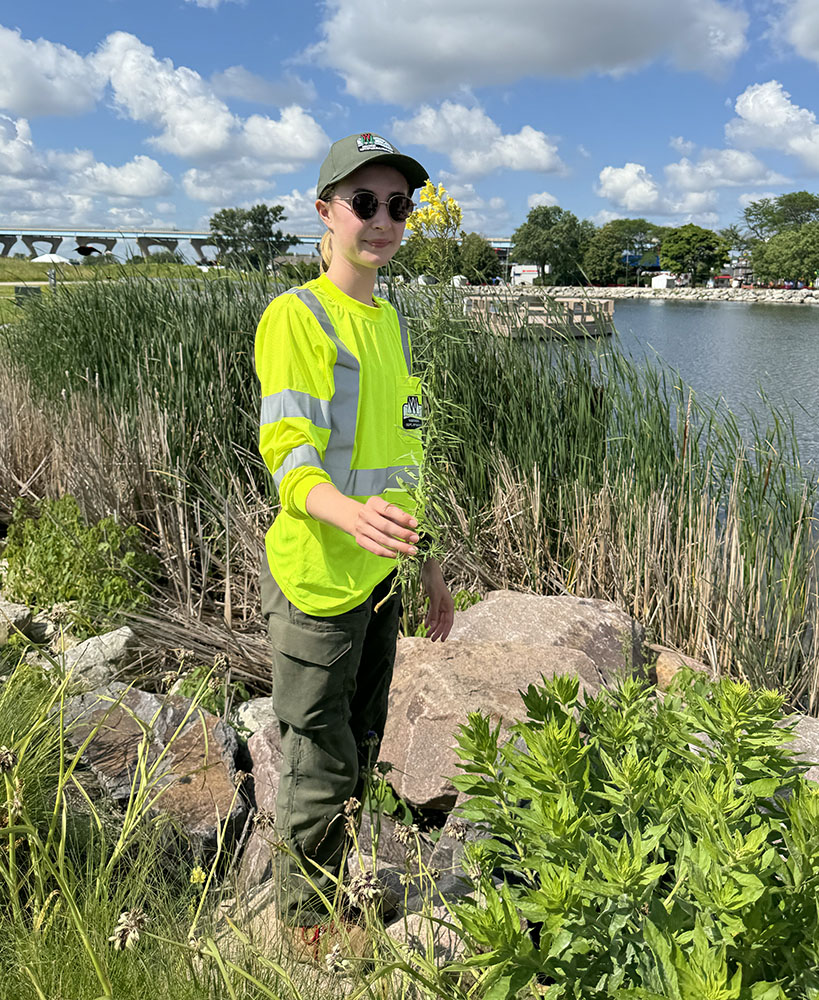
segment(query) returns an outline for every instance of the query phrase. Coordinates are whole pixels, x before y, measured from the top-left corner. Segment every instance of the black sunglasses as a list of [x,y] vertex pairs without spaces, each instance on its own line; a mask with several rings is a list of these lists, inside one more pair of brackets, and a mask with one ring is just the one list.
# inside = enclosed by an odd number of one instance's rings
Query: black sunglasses
[[349,197],[334,196],[341,200],[348,202],[356,216],[364,222],[374,217],[380,204],[386,204],[391,219],[396,222],[405,222],[415,209],[415,203],[407,195],[397,194],[391,195],[385,202],[381,202],[373,192],[364,190],[357,192]]

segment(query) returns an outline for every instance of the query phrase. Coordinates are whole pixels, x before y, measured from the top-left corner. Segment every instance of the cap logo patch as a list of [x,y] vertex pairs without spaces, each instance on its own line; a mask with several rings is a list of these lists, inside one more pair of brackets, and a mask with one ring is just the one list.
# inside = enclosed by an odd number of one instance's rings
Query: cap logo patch
[[395,153],[394,147],[386,140],[379,136],[369,133],[363,133],[358,136],[357,141],[357,147],[360,152],[381,151],[389,153]]

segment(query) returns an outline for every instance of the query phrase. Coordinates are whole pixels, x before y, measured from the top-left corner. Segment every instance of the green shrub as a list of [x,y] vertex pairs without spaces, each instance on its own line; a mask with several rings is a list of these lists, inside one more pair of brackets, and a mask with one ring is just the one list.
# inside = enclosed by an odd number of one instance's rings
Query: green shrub
[[[492,837],[468,845],[464,864],[477,889],[474,897],[454,909],[475,954],[463,964],[481,971],[487,998],[511,998],[534,980],[549,987],[548,998],[605,996],[685,1000],[770,1000],[819,996],[819,957],[816,902],[819,885],[819,788],[802,776],[805,768],[785,747],[794,725],[783,721],[781,695],[725,680],[715,684],[687,673],[661,702],[644,683],[629,679],[578,706],[578,680],[560,676],[522,694],[528,717],[512,726],[512,738],[504,744],[488,718],[474,713],[459,734],[459,752],[465,773],[453,780],[468,796],[462,814],[489,827]],[[492,873],[504,877],[500,890],[492,883]],[[518,913],[530,922],[522,930]]]
[[8,562],[4,585],[6,596],[32,607],[48,608],[58,604],[69,604],[71,617],[83,630],[115,620],[118,612],[135,609],[147,603],[158,569],[158,560],[143,548],[138,527],[124,527],[110,517],[86,526],[75,499],[68,494],[57,500],[47,499],[31,504],[19,499],[15,504],[3,555]]

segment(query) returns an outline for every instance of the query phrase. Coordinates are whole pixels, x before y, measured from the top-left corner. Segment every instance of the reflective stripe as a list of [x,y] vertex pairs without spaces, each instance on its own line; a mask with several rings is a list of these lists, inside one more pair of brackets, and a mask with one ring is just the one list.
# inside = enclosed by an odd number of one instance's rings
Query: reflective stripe
[[412,358],[407,325],[403,315],[396,310],[398,318],[403,352],[407,366],[408,375],[412,375]]
[[289,471],[302,466],[324,468],[321,457],[316,449],[310,445],[300,445],[289,452],[277,470],[273,474],[274,482],[278,490],[284,477]]
[[393,466],[382,469],[361,469],[351,470],[347,467],[336,467],[325,463],[324,469],[330,476],[337,489],[349,496],[369,496],[381,494],[386,490],[403,490],[418,483],[418,465]]
[[274,423],[284,418],[305,418],[317,427],[327,429],[331,428],[330,405],[329,401],[316,398],[307,393],[296,390],[287,389],[262,398],[260,424]]
[[[339,491],[349,496],[367,496],[378,495],[389,489],[401,490],[418,482],[418,465],[404,465],[375,469],[352,469],[358,412],[360,381],[360,363],[339,338],[323,306],[315,294],[305,288],[291,288],[286,294],[294,294],[305,304],[335,347],[337,356],[333,371],[334,393],[330,402],[317,400],[302,393],[292,393],[293,396],[304,396],[315,404],[321,403],[321,413],[328,423],[320,425],[311,417],[313,424],[329,427],[331,431],[323,463],[314,447],[301,446],[291,451],[273,478],[277,486],[287,471],[302,465],[318,466],[326,471]],[[408,372],[411,372],[411,357],[406,323],[399,314],[402,347]]]

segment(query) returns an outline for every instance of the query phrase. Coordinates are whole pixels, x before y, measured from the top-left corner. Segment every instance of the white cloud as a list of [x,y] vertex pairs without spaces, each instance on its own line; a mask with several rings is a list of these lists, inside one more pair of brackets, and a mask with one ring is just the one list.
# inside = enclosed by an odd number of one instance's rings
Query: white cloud
[[222,98],[234,98],[281,107],[293,104],[308,105],[316,101],[317,93],[315,86],[312,82],[303,80],[295,74],[287,73],[279,80],[273,81],[253,73],[242,66],[233,66],[211,76],[210,83],[215,93]]
[[263,177],[298,169],[307,161],[318,158],[331,142],[325,132],[307,112],[295,105],[283,109],[278,121],[264,115],[252,115],[244,120],[234,114],[200,75],[187,67],[175,67],[170,59],[158,59],[151,48],[132,35],[121,31],[107,36],[95,58],[108,75],[113,89],[115,103],[125,115],[134,120],[151,124],[162,130],[148,141],[158,148],[176,156],[204,164],[241,160],[247,157],[256,158],[255,170]]
[[499,196],[486,198],[477,192],[473,184],[444,173],[443,178],[448,193],[457,200],[463,212],[462,227],[467,233],[472,231],[489,236],[495,236],[508,231],[511,216],[505,199]]
[[714,212],[717,201],[717,192],[713,190],[673,192],[664,191],[658,183],[642,164],[629,162],[622,167],[606,166],[600,173],[596,193],[600,196],[606,198],[619,209],[635,215],[678,216],[687,221],[696,221],[713,225],[717,218]]
[[689,140],[685,140],[682,136],[671,137],[669,141],[671,148],[685,156],[691,155],[695,147],[695,143]]
[[530,210],[535,207],[544,206],[555,206],[559,204],[558,199],[550,193],[544,192],[529,194],[527,201],[527,205]]
[[[592,73],[620,74],[638,69],[658,59],[668,59],[678,68],[721,75],[746,48],[747,13],[733,3],[719,0],[663,0],[648,4],[641,0],[575,0],[570,6],[563,0],[513,0],[504,4],[458,0],[418,0],[412,7],[410,28],[406,4],[399,0],[326,0],[327,17],[321,27],[322,41],[308,50],[308,57],[341,73],[349,93],[362,100],[392,101],[404,106],[445,93],[495,84],[508,84],[525,77],[579,77]],[[395,45],[395,25],[407,25]]]
[[623,167],[605,166],[599,175],[599,182],[595,192],[600,196],[606,198],[626,211],[636,213],[656,213],[665,212],[666,208],[657,183],[642,164],[627,162]]
[[787,179],[768,168],[752,153],[735,149],[724,149],[720,150],[703,150],[698,161],[693,163],[685,157],[678,162],[665,166],[665,172],[669,184],[683,191],[699,192],[719,187],[759,184],[781,183]]
[[63,45],[40,39],[33,41],[22,38],[20,32],[0,26],[0,108],[14,114],[29,117],[45,115],[72,115],[84,112],[93,107],[100,98],[105,84],[105,77],[90,58],[86,58]]
[[778,22],[780,31],[793,46],[799,55],[814,62],[819,63],[819,6],[815,0],[796,0],[787,6]]
[[191,168],[182,175],[182,186],[185,193],[192,199],[221,205],[237,203],[243,199],[257,197],[271,190],[273,184],[267,177],[260,177],[254,161],[244,159],[214,166],[210,168]]
[[219,7],[224,2],[233,2],[243,4],[246,0],[185,0],[189,3],[193,3],[200,8],[215,9]]
[[324,228],[318,217],[315,206],[316,197],[315,188],[310,188],[303,191],[293,190],[288,194],[277,194],[275,200],[276,204],[282,205],[286,218],[281,227],[287,232],[300,234],[323,233]]
[[103,163],[96,163],[85,172],[85,176],[92,192],[131,198],[149,198],[168,194],[173,188],[173,178],[162,168],[158,162],[146,156],[138,155],[129,162],[117,168]]
[[814,112],[793,103],[789,94],[778,81],[772,80],[765,83],[751,85],[738,97],[735,106],[737,117],[728,122],[725,128],[726,135],[729,141],[742,148],[771,148],[780,150],[796,157],[810,170],[819,170],[819,125]]
[[481,177],[499,169],[551,172],[564,169],[556,147],[545,134],[527,125],[515,134],[503,134],[501,127],[479,107],[470,108],[450,101],[444,101],[438,109],[425,105],[410,119],[393,121],[393,129],[403,142],[422,145],[447,156],[458,175],[465,177]]

